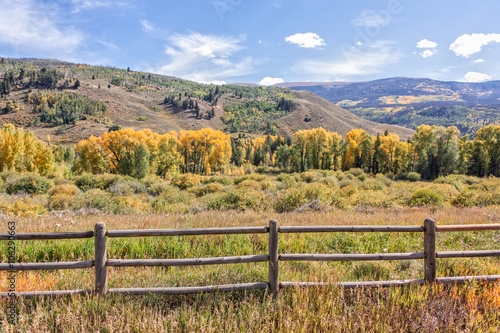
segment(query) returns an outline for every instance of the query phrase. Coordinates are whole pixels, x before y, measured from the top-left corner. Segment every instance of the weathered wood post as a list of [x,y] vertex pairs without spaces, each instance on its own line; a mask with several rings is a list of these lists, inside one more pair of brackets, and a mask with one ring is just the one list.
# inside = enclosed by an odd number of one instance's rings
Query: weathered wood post
[[94,230],[95,248],[95,292],[98,294],[106,294],[108,289],[107,282],[107,276],[106,263],[107,259],[106,250],[106,225],[102,222],[98,222],[95,226]]
[[277,294],[279,290],[279,275],[278,252],[278,220],[271,220],[269,223],[269,280],[270,290],[272,294]]
[[434,283],[436,280],[436,225],[434,219],[426,219],[424,223],[425,230],[424,239],[424,251],[425,258],[424,260],[425,272],[424,274],[426,282],[430,283]]

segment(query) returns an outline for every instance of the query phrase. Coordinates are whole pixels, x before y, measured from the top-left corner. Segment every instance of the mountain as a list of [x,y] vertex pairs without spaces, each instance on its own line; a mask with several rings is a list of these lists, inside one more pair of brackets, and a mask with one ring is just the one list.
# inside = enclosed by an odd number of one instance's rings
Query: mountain
[[457,126],[462,134],[468,134],[472,135],[480,128],[491,123],[500,124],[500,81],[492,81],[479,83],[457,82],[445,82],[428,79],[398,77],[365,82],[295,83],[287,83],[278,85],[295,90],[307,90],[312,92],[356,115],[368,120],[385,123],[398,125],[413,129],[422,124],[449,126]]
[[387,130],[405,139],[413,135],[413,130],[393,125],[386,125],[362,119],[307,91],[293,91],[287,88],[240,85],[226,85],[220,86],[200,84],[172,77],[116,68],[70,63],[47,59],[0,59],[0,94],[4,96],[0,101],[0,123],[11,123],[33,131],[37,137],[61,143],[75,143],[92,135],[98,136],[112,128],[150,129],[160,133],[183,130],[195,130],[206,128],[247,135],[277,134],[291,136],[298,130],[319,127],[344,135],[353,128],[362,128],[372,135]]

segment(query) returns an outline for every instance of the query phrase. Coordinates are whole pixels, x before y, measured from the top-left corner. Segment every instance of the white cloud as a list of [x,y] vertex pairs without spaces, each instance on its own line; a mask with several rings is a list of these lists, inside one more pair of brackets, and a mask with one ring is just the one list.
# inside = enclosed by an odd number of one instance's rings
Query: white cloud
[[32,55],[40,55],[60,58],[72,54],[82,43],[84,39],[83,33],[69,26],[62,26],[59,22],[59,14],[57,7],[48,5],[34,0],[3,0],[0,12],[0,43],[9,45],[17,51],[28,52]]
[[169,63],[154,70],[162,74],[181,77],[187,79],[199,82],[207,82],[220,81],[232,77],[236,77],[252,73],[253,59],[249,57],[241,57],[236,61],[232,59],[238,52],[245,48],[240,44],[245,40],[245,36],[235,37],[231,36],[205,35],[195,32],[191,32],[188,34],[177,34],[169,38],[170,43],[166,48],[165,52],[169,57]]
[[280,78],[266,77],[259,82],[260,85],[269,86],[285,82],[284,79]]
[[466,58],[481,51],[482,47],[488,44],[493,43],[500,43],[500,34],[493,34],[495,33],[487,34],[480,34],[474,33],[472,34],[465,34],[458,37],[450,46],[450,50],[454,52],[458,56],[462,56]]
[[130,5],[129,1],[113,0],[70,0],[73,7],[73,12],[75,13],[86,10],[91,10],[107,8],[112,8],[125,7]]
[[373,27],[386,26],[390,24],[391,20],[391,14],[387,11],[376,11],[369,9],[365,10],[353,20],[351,22],[354,26],[367,27]]
[[402,58],[402,53],[398,50],[394,50],[390,41],[377,41],[365,45],[362,49],[353,47],[345,52],[345,56],[341,58],[322,60],[305,60],[297,63],[292,67],[295,71],[308,74],[316,79],[324,81],[339,80],[345,80],[357,76],[381,73],[386,66],[397,63]]
[[204,82],[200,82],[203,83],[217,85],[224,85],[228,83],[226,81],[214,80],[215,81]]
[[437,52],[437,50],[433,49],[432,50],[428,49],[429,50],[425,50],[419,53],[419,55],[423,57],[423,58],[427,58],[432,56],[436,54]]
[[297,33],[293,35],[289,36],[285,38],[285,41],[292,44],[296,44],[300,47],[307,48],[314,48],[326,45],[324,41],[318,34],[309,32],[307,33]]
[[419,48],[428,48],[430,49],[435,48],[439,45],[437,43],[426,39],[423,39],[417,43],[416,47]]
[[484,59],[480,58],[473,61],[475,63],[483,63],[484,61]]
[[482,82],[491,80],[493,78],[489,75],[484,73],[472,72],[467,72],[469,73],[465,74],[464,78],[466,82]]
[[154,30],[154,25],[145,19],[141,20],[140,21],[140,22],[142,26],[144,32],[150,32]]

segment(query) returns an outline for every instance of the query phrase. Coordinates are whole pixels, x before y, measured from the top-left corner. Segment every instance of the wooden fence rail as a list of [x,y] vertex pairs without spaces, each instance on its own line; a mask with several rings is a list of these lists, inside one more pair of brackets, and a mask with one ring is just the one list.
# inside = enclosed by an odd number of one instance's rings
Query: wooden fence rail
[[[95,225],[94,231],[80,232],[34,233],[22,233],[14,235],[0,234],[0,240],[33,240],[94,238],[95,251],[94,260],[70,262],[30,263],[0,263],[0,271],[16,271],[94,268],[95,280],[94,290],[71,290],[16,292],[17,297],[51,296],[94,293],[99,294],[130,294],[137,295],[150,293],[173,294],[184,294],[262,289],[268,289],[275,295],[281,288],[323,286],[332,284],[345,288],[402,286],[412,284],[420,285],[427,283],[462,283],[473,280],[492,281],[500,281],[500,275],[445,277],[436,277],[436,258],[500,257],[500,250],[464,251],[450,251],[436,252],[436,234],[440,232],[467,231],[500,230],[500,224],[458,225],[436,226],[435,221],[431,219],[426,219],[423,226],[288,226],[278,227],[277,220],[271,220],[268,226],[260,227],[177,229],[113,230],[106,231],[105,223],[100,222]],[[107,259],[106,246],[107,237],[142,237],[247,234],[262,234],[269,233],[269,245],[267,254],[222,257],[170,259]],[[143,288],[108,288],[107,267],[181,266],[189,266],[252,263],[253,262],[269,262],[269,281],[234,284],[193,287]],[[279,254],[279,233],[326,233],[362,232],[422,232],[424,237],[423,252],[409,253],[344,254]],[[279,282],[279,261],[359,261],[382,260],[421,260],[424,259],[424,279],[379,281],[341,282]],[[8,297],[8,293],[0,293],[0,297]]]

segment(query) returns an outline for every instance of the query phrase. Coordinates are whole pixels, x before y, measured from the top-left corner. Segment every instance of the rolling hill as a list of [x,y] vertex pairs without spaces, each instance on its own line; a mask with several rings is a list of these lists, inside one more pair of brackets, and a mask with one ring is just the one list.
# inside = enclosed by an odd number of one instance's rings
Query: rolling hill
[[479,128],[489,124],[500,124],[500,81],[494,81],[478,83],[456,82],[445,82],[428,79],[410,78],[399,77],[365,82],[297,83],[286,83],[278,85],[295,90],[307,90],[316,94],[356,115],[368,120],[398,125],[413,129],[422,124],[449,126],[457,126],[462,134],[468,134],[473,135]]
[[257,135],[270,133],[290,136],[298,130],[319,127],[344,135],[353,128],[362,128],[372,135],[386,130],[400,135],[402,139],[410,138],[414,131],[399,126],[382,124],[362,119],[312,93],[305,91],[294,92],[287,88],[234,85],[217,86],[200,84],[172,77],[115,68],[75,64],[53,60],[27,59],[1,59],[0,64],[1,85],[10,81],[8,90],[0,101],[0,123],[11,123],[32,130],[37,137],[45,140],[50,136],[51,142],[75,143],[92,135],[98,136],[112,128],[150,129],[160,133],[183,130],[195,130],[203,128],[211,128],[236,134]]

